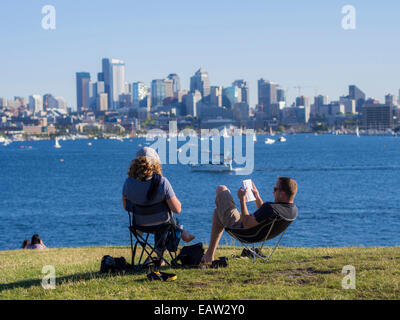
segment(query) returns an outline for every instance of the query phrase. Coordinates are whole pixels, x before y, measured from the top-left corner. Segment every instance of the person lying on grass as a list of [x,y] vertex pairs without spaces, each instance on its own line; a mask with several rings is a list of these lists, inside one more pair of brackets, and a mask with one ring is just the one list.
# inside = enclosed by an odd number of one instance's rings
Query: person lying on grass
[[257,211],[250,215],[247,208],[246,199],[246,194],[247,190],[239,189],[237,193],[240,203],[241,213],[237,208],[229,189],[222,185],[217,188],[215,201],[216,207],[212,216],[212,224],[210,242],[209,247],[202,259],[202,263],[209,263],[214,261],[214,256],[220,239],[225,228],[251,228],[256,226],[267,219],[273,219],[279,215],[287,219],[293,220],[297,217],[298,211],[294,201],[297,191],[297,183],[293,178],[279,177],[273,190],[274,198],[274,203],[268,202],[264,203],[254,183],[253,182],[252,191],[256,199]]

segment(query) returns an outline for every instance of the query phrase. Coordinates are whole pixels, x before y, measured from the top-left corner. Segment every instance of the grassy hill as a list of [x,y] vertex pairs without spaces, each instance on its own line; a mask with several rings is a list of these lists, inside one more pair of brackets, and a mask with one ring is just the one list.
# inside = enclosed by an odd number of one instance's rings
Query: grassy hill
[[[116,257],[123,256],[130,261],[130,247],[88,247],[83,248],[52,249],[41,251],[26,250],[0,251],[0,299],[158,299],[162,300],[175,299],[337,299],[400,299],[400,247],[366,248],[279,248],[268,264],[257,262],[254,266],[249,258],[232,258],[231,255],[240,255],[242,247],[223,247],[217,251],[217,257],[224,256],[229,257],[229,267],[219,269],[166,269],[165,272],[175,272],[179,278],[173,282],[147,281],[146,273],[118,275],[104,275],[98,273],[102,256],[109,255]],[[57,280],[55,290],[44,290],[41,283],[43,277],[42,268],[47,265],[55,266]],[[353,265],[356,271],[356,289],[342,289],[342,280],[346,275],[341,273],[344,265]]]

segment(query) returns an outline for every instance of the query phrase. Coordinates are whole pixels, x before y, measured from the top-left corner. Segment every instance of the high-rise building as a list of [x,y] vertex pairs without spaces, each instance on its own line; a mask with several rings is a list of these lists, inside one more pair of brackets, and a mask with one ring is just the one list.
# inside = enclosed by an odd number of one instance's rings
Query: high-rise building
[[8,102],[6,98],[0,98],[0,107],[6,107],[8,106]]
[[356,112],[356,101],[347,97],[340,97],[340,103],[344,105],[344,113],[349,114],[355,114]]
[[212,86],[210,89],[210,104],[213,106],[222,107],[222,100],[223,90],[222,86]]
[[85,109],[89,108],[89,91],[90,73],[86,72],[79,72],[77,73],[76,74],[76,82],[77,104],[77,109],[78,113],[80,110]]
[[30,110],[36,113],[39,112],[43,111],[43,97],[40,95],[32,95],[30,96],[29,97],[29,110]]
[[191,116],[196,117],[198,116],[198,110],[197,106],[198,102],[200,102],[202,98],[202,96],[199,90],[194,91],[196,92],[190,92],[186,95],[183,97],[186,108],[186,114]]
[[248,85],[246,81],[241,79],[242,80],[235,80],[232,85],[237,87],[240,88],[241,94],[241,102],[249,105],[250,104],[249,89]]
[[103,58],[102,61],[102,70],[100,78],[102,78],[104,82],[105,91],[103,92],[107,93],[108,97],[108,106],[111,107],[111,103],[110,86],[111,81],[110,70],[110,60],[107,58]]
[[102,75],[99,75],[100,79],[104,79],[105,93],[107,93],[109,98],[108,104],[109,108],[114,110],[119,107],[119,95],[126,93],[125,70],[125,65],[124,61],[117,59],[112,59],[104,58],[102,61]]
[[106,93],[99,93],[97,96],[97,100],[96,104],[98,112],[99,111],[107,111],[108,109],[108,94]]
[[134,82],[132,85],[132,91],[133,105],[134,107],[138,107],[141,101],[147,97],[149,93],[149,89],[147,85],[145,83],[141,82]]
[[314,115],[321,114],[321,115],[326,113],[327,112],[322,112],[322,110],[320,110],[322,107],[328,105],[329,101],[329,100],[328,96],[320,95],[314,97],[314,103],[312,106],[310,113]]
[[58,100],[51,94],[45,94],[43,97],[43,108],[45,111],[49,109],[58,108],[59,106]]
[[57,100],[58,108],[61,109],[65,109],[66,111],[67,107],[67,101],[62,97],[56,97],[55,99]]
[[177,97],[178,92],[181,90],[181,85],[179,76],[176,74],[169,74],[167,78],[171,80],[172,80],[172,84],[173,96],[176,97]]
[[260,106],[267,107],[272,106],[270,105],[278,102],[277,90],[278,86],[276,83],[269,81],[265,81],[264,79],[260,79],[259,81],[258,79],[258,103]]
[[396,105],[396,98],[395,96],[391,94],[387,94],[386,96],[385,94],[385,104],[390,106],[392,107]]
[[234,104],[242,102],[241,99],[241,88],[240,88],[236,86],[232,86],[223,89],[223,105],[229,108],[233,108],[233,106]]
[[362,109],[365,102],[366,96],[363,91],[361,91],[358,87],[354,85],[350,85],[349,88],[349,98],[355,100],[356,102],[356,112],[362,112]]
[[125,63],[121,60],[115,59],[111,59],[110,64],[110,75],[111,79],[110,88],[110,92],[112,100],[112,104],[111,104],[113,111],[119,107],[119,99],[120,95],[125,93]]
[[286,103],[286,95],[285,90],[278,86],[277,89],[277,100],[278,102],[282,102]]
[[174,95],[173,84],[173,80],[168,78],[166,79],[164,79],[165,89],[165,98],[168,98],[176,96]]
[[166,97],[166,92],[165,83],[164,79],[153,79],[151,85],[151,86],[152,107],[156,107],[162,105],[163,105],[163,101]]
[[208,97],[210,94],[210,81],[208,73],[205,70],[201,68],[195,73],[195,75],[191,77],[190,82],[190,91],[194,93],[197,89],[201,94],[203,98]]

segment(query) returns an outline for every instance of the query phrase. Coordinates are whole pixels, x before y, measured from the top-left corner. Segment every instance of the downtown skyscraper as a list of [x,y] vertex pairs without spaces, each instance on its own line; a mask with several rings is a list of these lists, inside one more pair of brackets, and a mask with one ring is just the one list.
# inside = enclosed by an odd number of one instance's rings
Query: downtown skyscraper
[[89,108],[89,85],[91,77],[90,78],[90,73],[86,72],[79,72],[77,73],[76,74],[76,81],[77,105],[77,109],[78,113],[80,110],[85,109]]
[[105,93],[109,94],[108,95],[108,105],[110,109],[114,110],[119,107],[119,99],[120,95],[125,93],[125,83],[126,85],[125,76],[125,62],[121,60],[117,59],[112,59],[104,58],[102,61],[102,74],[99,75],[99,79],[103,79],[104,81]]

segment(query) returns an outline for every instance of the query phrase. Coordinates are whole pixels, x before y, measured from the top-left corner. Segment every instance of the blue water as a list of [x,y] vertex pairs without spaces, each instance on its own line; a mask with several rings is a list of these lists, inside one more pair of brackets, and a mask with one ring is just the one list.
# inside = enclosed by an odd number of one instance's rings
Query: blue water
[[[296,134],[287,136],[287,142],[265,145],[261,136],[255,146],[255,171],[248,177],[255,182],[265,202],[273,200],[272,191],[278,175],[294,177],[300,186],[296,202],[299,208],[299,217],[289,228],[282,242],[283,246],[310,247],[339,246],[387,246],[400,245],[400,198],[399,194],[400,178],[400,139],[395,137],[373,136],[345,136]],[[0,249],[18,249],[24,239],[28,239],[35,233],[39,233],[48,247],[68,247],[102,245],[129,245],[128,216],[121,206],[121,191],[130,162],[144,139],[132,139],[131,141],[103,140],[91,141],[93,145],[88,147],[88,140],[61,141],[62,149],[54,149],[54,141],[20,142],[0,147]],[[235,196],[241,182],[245,177],[232,173],[216,173],[192,172],[187,165],[163,165],[164,174],[170,181],[183,206],[180,222],[197,237],[196,241],[208,242],[216,187],[220,184],[226,184]],[[231,243],[229,237],[225,234],[220,242]],[[255,206],[253,202],[249,207],[253,211]]]

